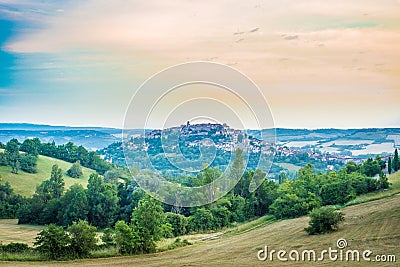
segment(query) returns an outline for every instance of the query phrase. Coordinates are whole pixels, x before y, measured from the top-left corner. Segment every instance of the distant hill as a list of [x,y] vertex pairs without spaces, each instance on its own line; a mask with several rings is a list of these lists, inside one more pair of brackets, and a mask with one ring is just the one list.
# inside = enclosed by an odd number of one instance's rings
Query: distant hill
[[86,188],[88,181],[88,179],[91,173],[94,173],[94,170],[82,167],[83,172],[83,176],[79,178],[71,178],[66,175],[66,171],[72,166],[72,163],[40,155],[37,164],[38,173],[32,174],[21,171],[17,174],[11,173],[11,168],[8,166],[0,166],[0,176],[4,181],[8,181],[11,185],[16,193],[26,196],[32,196],[36,189],[36,188],[41,182],[50,178],[51,170],[53,165],[56,164],[63,170],[63,177],[65,181],[65,187],[68,188],[75,183],[81,184]]
[[100,127],[85,127],[63,126],[56,126],[41,124],[19,123],[0,123],[0,130],[16,130],[37,131],[53,131],[60,130],[58,131],[80,130],[89,130],[102,132],[109,133],[120,133],[121,129],[114,128]]
[[64,144],[70,142],[72,142],[77,145],[81,145],[90,150],[97,150],[107,146],[121,139],[121,129],[94,127],[78,127],[58,126],[42,125],[19,123],[0,123],[0,142],[5,143],[11,139],[16,137],[21,143],[24,139],[37,137],[43,142],[52,142],[53,140],[58,144]]

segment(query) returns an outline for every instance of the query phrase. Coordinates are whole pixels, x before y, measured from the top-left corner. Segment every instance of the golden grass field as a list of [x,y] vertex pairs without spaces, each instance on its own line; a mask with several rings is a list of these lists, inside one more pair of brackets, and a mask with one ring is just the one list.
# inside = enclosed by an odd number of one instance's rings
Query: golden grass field
[[[399,266],[400,263],[354,262],[331,262],[326,259],[322,262],[280,262],[276,259],[272,262],[268,261],[262,262],[257,259],[257,252],[266,245],[273,249],[297,250],[312,249],[320,251],[329,247],[336,248],[336,241],[340,238],[346,239],[348,243],[348,249],[371,250],[374,256],[378,254],[395,255],[398,262],[400,261],[400,198],[398,184],[400,177],[400,172],[389,177],[395,186],[390,190],[383,192],[380,199],[353,205],[343,208],[346,220],[337,232],[315,236],[310,236],[303,230],[308,224],[308,217],[257,224],[260,227],[251,227],[247,230],[241,231],[254,222],[243,225],[237,229],[233,228],[223,234],[207,240],[195,242],[193,245],[153,254],[122,257],[80,260],[61,262],[0,262],[4,266],[216,266],[220,267],[227,266],[332,266]],[[365,197],[362,201],[369,201]]]

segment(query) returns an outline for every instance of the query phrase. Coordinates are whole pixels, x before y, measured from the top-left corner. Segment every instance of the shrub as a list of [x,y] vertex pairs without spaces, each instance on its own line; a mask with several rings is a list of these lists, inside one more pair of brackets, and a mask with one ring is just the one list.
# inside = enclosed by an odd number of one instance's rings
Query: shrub
[[179,238],[176,238],[173,243],[168,246],[169,251],[170,250],[178,247],[188,246],[186,245],[192,245],[192,243],[190,243],[187,239],[183,239],[183,240]]
[[67,175],[73,178],[78,178],[82,176],[83,174],[81,165],[79,160],[75,162],[67,172]]
[[108,247],[116,245],[115,239],[115,235],[112,229],[110,228],[105,228],[103,234],[101,238],[103,243],[105,247]]
[[29,248],[27,244],[23,243],[10,243],[6,245],[0,245],[0,250],[1,252],[14,253],[21,253],[26,251],[30,249]]
[[284,194],[286,195],[280,197],[273,202],[269,208],[272,214],[277,218],[290,218],[295,217],[303,213],[304,208],[302,206],[302,202],[297,195],[293,194]]
[[172,233],[175,237],[178,236],[183,235],[187,233],[188,221],[188,220],[184,215],[168,212],[166,214],[166,222],[172,225]]
[[131,227],[124,221],[118,221],[115,226],[115,241],[118,249],[121,254],[126,255],[130,255],[135,253],[138,241],[138,238]]
[[211,230],[213,227],[214,218],[212,213],[211,211],[204,208],[198,208],[194,213],[194,214],[189,217],[188,222],[190,230],[198,232],[199,231]]
[[77,223],[75,222],[68,228],[71,238],[71,243],[70,248],[75,257],[85,257],[89,256],[91,251],[96,247],[97,240],[96,239],[96,227],[92,226],[86,221],[81,220]]
[[314,210],[309,214],[310,218],[309,227],[305,228],[305,231],[310,235],[321,234],[336,231],[338,228],[340,223],[344,220],[344,216],[342,212],[336,211],[334,207],[330,206],[326,206]]
[[352,187],[350,182],[346,181],[339,181],[341,182],[336,182],[328,183],[322,186],[320,190],[320,195],[322,199],[322,205],[326,205],[343,204],[355,198],[356,194],[354,188]]
[[67,256],[68,248],[71,242],[70,238],[65,232],[62,227],[57,226],[53,224],[50,224],[47,229],[45,229],[38,233],[34,245],[38,247],[36,249],[43,255],[49,259],[53,260],[62,258]]

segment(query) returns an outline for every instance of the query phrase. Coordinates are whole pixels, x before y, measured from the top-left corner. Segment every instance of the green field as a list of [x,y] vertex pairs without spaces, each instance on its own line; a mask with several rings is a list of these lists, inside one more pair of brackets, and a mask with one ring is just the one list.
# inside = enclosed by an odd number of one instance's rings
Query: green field
[[[0,265],[9,266],[222,266],[308,266],[312,265],[325,266],[399,266],[392,262],[382,263],[359,261],[361,262],[330,262],[325,256],[325,261],[316,263],[312,262],[281,262],[276,259],[272,262],[268,261],[262,262],[257,260],[257,252],[267,245],[272,249],[278,250],[283,249],[289,251],[293,249],[299,250],[312,249],[319,252],[330,247],[336,250],[336,241],[341,238],[347,239],[348,249],[357,249],[361,251],[369,249],[373,252],[371,258],[377,254],[386,255],[395,255],[398,263],[400,259],[399,249],[400,239],[400,197],[399,193],[400,187],[400,171],[394,175],[388,176],[393,185],[391,189],[374,195],[377,200],[370,201],[366,198],[362,199],[364,203],[347,206],[343,210],[346,220],[338,232],[316,236],[310,236],[303,230],[308,224],[308,217],[303,217],[289,220],[271,221],[269,215],[252,222],[230,229],[222,234],[214,234],[194,243],[193,245],[153,254],[125,257],[79,260],[64,262],[0,262]],[[14,232],[12,228],[18,227],[10,222],[6,231]],[[373,195],[368,195],[372,199]]]
[[301,167],[291,163],[274,163],[277,165],[283,168],[288,170],[288,171],[297,173]]
[[87,186],[89,175],[95,171],[87,168],[82,167],[83,172],[83,176],[77,179],[75,178],[71,178],[66,175],[66,171],[72,166],[72,163],[44,156],[40,156],[37,163],[37,167],[38,173],[32,174],[21,171],[17,174],[11,173],[11,167],[7,166],[0,166],[0,176],[4,181],[8,181],[14,189],[15,192],[25,196],[32,196],[36,188],[41,182],[50,178],[51,170],[53,165],[56,164],[63,170],[63,177],[65,181],[65,187],[67,188],[73,184],[76,183],[82,184],[85,188]]

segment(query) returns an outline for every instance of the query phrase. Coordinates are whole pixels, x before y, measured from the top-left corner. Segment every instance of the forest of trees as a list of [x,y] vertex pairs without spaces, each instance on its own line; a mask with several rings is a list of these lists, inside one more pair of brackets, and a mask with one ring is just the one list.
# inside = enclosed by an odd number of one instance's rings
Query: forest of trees
[[[85,257],[90,251],[81,251],[79,238],[87,239],[89,250],[93,241],[90,234],[100,228],[105,232],[103,241],[105,245],[116,246],[121,254],[147,253],[155,251],[155,243],[162,238],[220,229],[238,223],[269,214],[273,215],[277,218],[291,218],[306,215],[317,208],[328,205],[344,204],[359,195],[388,188],[389,182],[383,171],[387,164],[379,157],[369,159],[362,164],[350,162],[341,170],[324,173],[316,172],[310,163],[300,169],[296,179],[289,179],[282,173],[278,183],[273,180],[265,179],[266,174],[258,170],[246,170],[240,180],[230,192],[216,201],[207,205],[189,208],[166,205],[152,198],[137,185],[134,179],[127,182],[118,182],[113,173],[104,174],[112,168],[99,159],[97,167],[103,171],[104,177],[97,173],[90,174],[87,188],[74,184],[66,190],[61,168],[54,164],[49,178],[40,184],[32,197],[27,199],[15,194],[9,184],[0,185],[0,201],[5,208],[0,209],[0,217],[12,218],[17,217],[20,223],[50,225],[47,229],[42,231],[37,238],[36,247],[49,258],[59,258],[66,257],[65,253],[72,253],[76,257]],[[80,161],[82,165],[91,166],[93,157],[91,153],[82,148],[71,145],[56,146],[52,143],[34,145],[24,142],[20,147],[28,155],[43,154],[54,155],[72,162]],[[217,178],[221,172],[218,167],[207,167],[204,171],[189,179],[184,179],[185,185],[191,187],[207,184]],[[249,191],[254,174],[264,179],[260,185],[253,193]],[[243,163],[243,153],[237,149],[234,164],[239,170]],[[6,146],[5,154],[13,153],[16,148],[16,141],[10,141]],[[57,248],[49,252],[49,244],[56,241],[61,243],[50,245]],[[398,156],[396,152],[393,161],[398,163]],[[380,178],[374,178],[378,173]],[[63,230],[68,229],[68,234]]]

